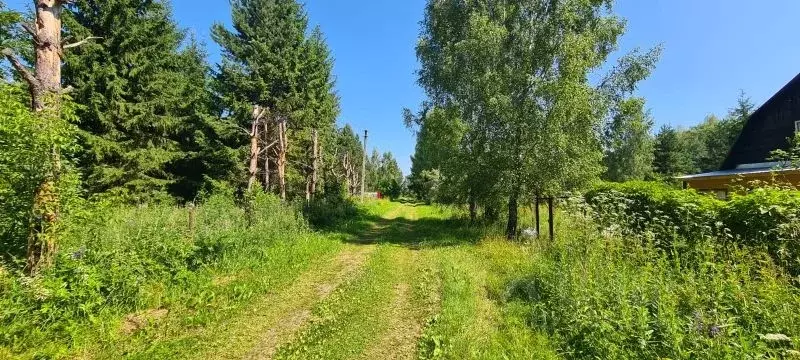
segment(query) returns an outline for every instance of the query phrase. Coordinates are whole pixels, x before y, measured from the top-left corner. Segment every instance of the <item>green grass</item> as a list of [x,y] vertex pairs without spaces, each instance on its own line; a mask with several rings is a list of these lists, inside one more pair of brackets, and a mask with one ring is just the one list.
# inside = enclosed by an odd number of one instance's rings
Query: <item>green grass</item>
[[[500,226],[471,226],[460,209],[401,202],[372,201],[359,205],[358,214],[314,233],[295,212],[268,196],[258,200],[258,216],[249,228],[242,211],[226,198],[216,197],[194,210],[165,206],[106,209],[97,216],[78,219],[53,273],[32,281],[7,270],[0,273],[0,358],[123,358],[142,359],[239,358],[266,354],[285,359],[321,359],[382,358],[397,354],[424,359],[511,359],[784,358],[796,355],[796,343],[772,340],[768,334],[783,334],[794,340],[800,333],[800,294],[793,280],[764,253],[728,247],[712,241],[698,241],[694,251],[672,254],[652,245],[654,239],[625,237],[599,228],[578,209],[563,206],[557,214],[555,242],[546,237],[518,243],[502,240]],[[121,329],[126,317],[164,309],[169,313],[126,335]],[[530,227],[530,213],[524,210],[522,224]]]
[[[142,208],[101,207],[73,221],[70,236],[65,242],[54,271],[36,279],[29,279],[10,272],[0,275],[0,351],[18,358],[55,358],[81,356],[116,359],[123,354],[141,351],[164,339],[219,321],[235,313],[267,292],[286,285],[315,262],[334,256],[343,245],[336,237],[312,233],[295,212],[270,197],[258,199],[259,216],[249,228],[242,211],[227,198],[219,196],[193,210],[169,206],[153,206]],[[126,318],[138,313],[162,309],[168,310],[168,315],[131,334],[122,332]]]

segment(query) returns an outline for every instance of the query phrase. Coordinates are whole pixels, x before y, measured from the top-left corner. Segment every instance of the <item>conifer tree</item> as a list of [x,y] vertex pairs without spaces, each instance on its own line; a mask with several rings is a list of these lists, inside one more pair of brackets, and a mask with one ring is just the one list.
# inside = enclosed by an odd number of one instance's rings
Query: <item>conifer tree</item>
[[[244,129],[261,128],[266,137],[260,150],[268,155],[262,168],[275,169],[279,193],[285,198],[288,192],[309,194],[314,175],[314,133],[318,133],[317,146],[325,150],[334,137],[334,126],[338,110],[338,99],[333,91],[332,60],[320,30],[315,28],[307,37],[308,23],[302,6],[294,0],[237,0],[232,2],[233,30],[218,24],[213,27],[213,38],[223,49],[223,60],[215,75],[214,89],[231,120]],[[255,127],[251,114],[254,106],[266,108],[266,119]],[[271,178],[267,172],[265,182]]]
[[91,193],[106,192],[135,202],[156,199],[168,199],[169,191],[189,199],[209,174],[202,174],[203,168],[219,171],[225,167],[206,165],[198,169],[189,167],[214,150],[201,150],[215,137],[209,99],[206,95],[206,67],[202,53],[194,43],[186,46],[186,36],[172,18],[169,6],[163,1],[135,0],[77,0],[70,6],[65,20],[70,37],[81,38],[91,35],[100,38],[69,54],[65,60],[65,81],[76,89],[74,99],[83,106],[78,110],[79,124],[84,151],[81,161],[85,174],[87,187]]

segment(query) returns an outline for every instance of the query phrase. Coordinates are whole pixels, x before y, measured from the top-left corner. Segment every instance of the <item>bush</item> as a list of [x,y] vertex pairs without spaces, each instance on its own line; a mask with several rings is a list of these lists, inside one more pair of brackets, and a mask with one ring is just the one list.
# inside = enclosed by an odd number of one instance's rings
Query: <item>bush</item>
[[[53,267],[35,278],[25,277],[11,262],[0,267],[0,347],[22,352],[33,349],[50,357],[54,353],[36,347],[57,340],[74,344],[86,328],[102,328],[108,332],[109,324],[99,325],[126,314],[153,308],[192,308],[194,319],[216,312],[213,304],[223,305],[221,290],[212,286],[213,278],[221,273],[250,273],[266,267],[272,269],[256,281],[262,285],[271,274],[284,274],[313,256],[305,253],[325,250],[322,241],[312,236],[302,216],[292,208],[284,205],[274,196],[260,193],[254,195],[254,213],[250,223],[241,208],[235,204],[232,194],[212,195],[200,205],[181,207],[167,205],[123,206],[103,202],[86,205],[89,210],[74,212],[65,221],[67,227]],[[255,292],[253,288],[237,286],[231,295],[242,301]]]
[[712,239],[722,243],[732,242],[738,245],[763,248],[777,261],[794,274],[800,274],[800,198],[800,191],[775,188],[760,188],[744,194],[734,194],[730,201],[721,201],[709,195],[699,193],[693,190],[677,190],[658,183],[632,182],[621,184],[604,183],[599,185],[585,195],[586,202],[595,210],[597,221],[603,226],[614,228],[627,235],[645,235],[656,242],[657,247],[668,250],[692,248],[699,241]]
[[693,190],[677,190],[658,183],[639,182],[619,183],[603,183],[587,193],[585,199],[594,209],[600,224],[607,226],[614,226],[628,234],[653,233],[652,237],[663,250],[689,245],[683,242],[709,238],[717,234],[717,222],[719,210],[725,203],[707,195],[698,193]]
[[800,191],[785,190],[772,188],[760,188],[752,191],[745,195],[733,195],[730,201],[721,208],[719,219],[730,232],[737,242],[750,246],[761,247],[766,247],[776,260],[794,274],[800,274]]
[[346,191],[343,187],[335,185],[330,185],[326,188],[323,196],[315,198],[310,203],[303,205],[303,212],[306,218],[311,225],[316,228],[327,228],[335,225],[344,220],[353,218],[357,216],[358,210],[354,202],[347,196]]
[[569,359],[734,359],[787,358],[798,351],[796,343],[777,340],[784,335],[794,340],[800,334],[800,292],[783,270],[766,260],[763,252],[736,249],[724,244],[711,242],[697,242],[695,252],[698,256],[690,260],[681,255],[669,255],[648,243],[626,241],[625,237],[599,233],[591,221],[562,213],[557,240],[534,240],[533,268],[528,275],[510,284],[507,292],[509,301],[525,303],[529,310],[531,327],[550,335],[560,354]]

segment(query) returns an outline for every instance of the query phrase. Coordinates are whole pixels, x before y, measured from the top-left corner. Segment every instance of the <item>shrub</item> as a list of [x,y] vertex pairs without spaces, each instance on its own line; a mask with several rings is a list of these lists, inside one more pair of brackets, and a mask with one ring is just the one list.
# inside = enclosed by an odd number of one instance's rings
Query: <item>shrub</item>
[[721,208],[719,219],[738,242],[750,246],[765,247],[774,258],[790,270],[794,274],[800,274],[800,191],[795,191],[772,188],[760,188],[743,195],[733,195],[730,201]]
[[303,205],[303,212],[308,221],[313,227],[320,228],[325,228],[330,227],[344,220],[353,218],[358,214],[358,210],[354,202],[347,196],[344,188],[337,186],[330,186],[330,188],[326,189],[323,196],[315,198],[309,203]]
[[722,201],[693,190],[677,190],[658,183],[633,182],[621,184],[602,183],[585,195],[586,202],[595,210],[596,218],[601,225],[617,229],[627,235],[647,235],[662,249],[679,249],[691,248],[699,241],[711,239],[724,244],[731,241],[735,244],[766,249],[772,258],[795,275],[800,274],[800,191],[777,188],[759,188],[743,194],[734,194],[730,201]]
[[785,358],[796,353],[797,344],[771,340],[785,335],[794,340],[800,333],[800,315],[796,310],[800,305],[800,292],[783,273],[782,269],[765,260],[764,252],[735,249],[721,243],[701,242],[696,243],[696,253],[701,255],[690,262],[679,255],[675,258],[648,243],[630,242],[623,237],[599,233],[592,223],[578,217],[562,214],[556,240],[534,240],[533,268],[528,275],[510,284],[507,292],[509,301],[520,301],[528,306],[531,326],[536,330],[549,334],[563,356],[570,359],[730,359]]
[[657,246],[666,249],[685,246],[684,241],[694,241],[716,235],[718,212],[724,203],[710,196],[698,193],[693,190],[677,190],[658,183],[639,182],[619,183],[603,183],[587,193],[585,199],[593,207],[601,224],[607,226],[616,226],[628,234],[652,233]]
[[[211,286],[214,274],[232,272],[252,272],[264,266],[279,267],[270,273],[281,273],[302,261],[305,246],[297,246],[311,234],[301,214],[271,195],[260,193],[254,196],[254,215],[250,224],[243,210],[235,204],[232,194],[214,194],[197,206],[180,207],[168,205],[121,206],[105,202],[86,204],[87,210],[72,213],[65,221],[67,229],[52,269],[34,278],[25,277],[10,264],[0,268],[0,345],[18,353],[57,339],[73,343],[80,332],[92,327],[107,328],[98,324],[125,314],[152,308],[194,308],[198,311],[214,311],[212,304],[220,302],[220,290]],[[245,298],[254,291],[240,286],[234,296]]]

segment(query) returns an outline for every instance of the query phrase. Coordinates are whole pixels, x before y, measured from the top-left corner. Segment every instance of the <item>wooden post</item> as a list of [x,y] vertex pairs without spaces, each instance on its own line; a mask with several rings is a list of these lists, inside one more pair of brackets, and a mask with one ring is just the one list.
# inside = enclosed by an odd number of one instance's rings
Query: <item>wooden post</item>
[[196,207],[194,203],[190,203],[187,205],[188,215],[188,222],[189,240],[193,242],[195,237],[196,217]]
[[549,218],[548,217],[549,227],[550,239],[553,240],[555,236],[554,231],[554,198],[549,196],[548,200],[548,204]]
[[361,201],[363,202],[365,199],[365,194],[366,172],[367,150],[368,131],[366,129],[364,132],[364,156],[362,161],[361,184]]
[[535,213],[535,220],[536,232],[537,238],[540,234],[540,198],[537,194],[535,201],[535,207],[534,211]]

